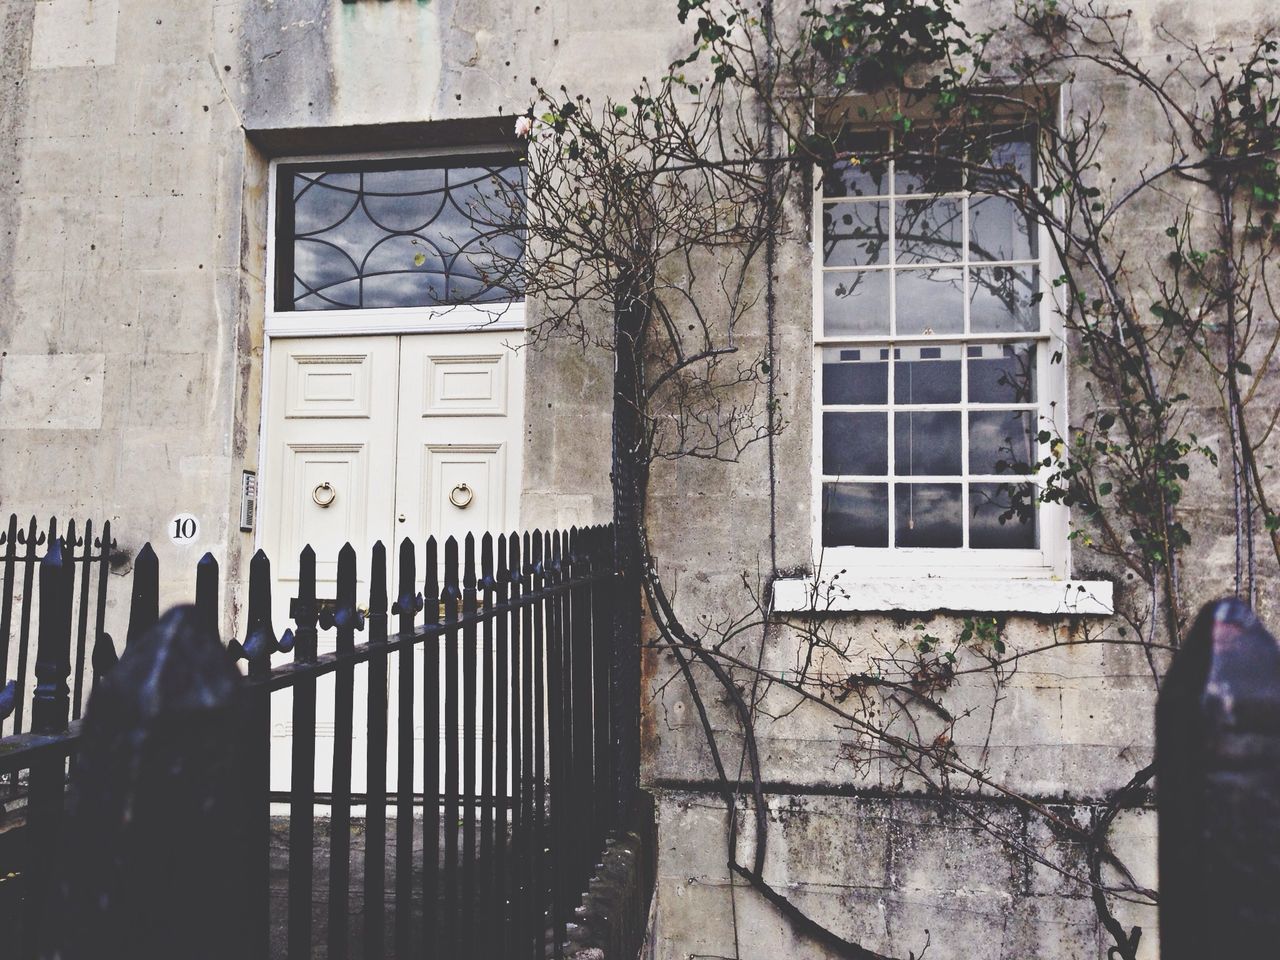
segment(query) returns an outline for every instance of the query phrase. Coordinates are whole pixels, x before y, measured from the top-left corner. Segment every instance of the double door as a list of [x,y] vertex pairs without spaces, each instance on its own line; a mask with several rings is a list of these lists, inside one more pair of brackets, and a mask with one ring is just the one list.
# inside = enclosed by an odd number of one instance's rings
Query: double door
[[[298,595],[298,553],[309,543],[316,553],[317,597],[335,598],[337,553],[348,541],[356,549],[360,605],[367,603],[371,546],[380,539],[387,547],[389,596],[397,595],[399,543],[406,536],[416,544],[419,590],[427,536],[435,536],[442,546],[445,537],[511,529],[518,525],[523,395],[522,333],[490,332],[274,340],[271,346],[261,510],[261,544],[273,563],[273,623],[278,632],[290,625],[289,601]],[[327,790],[334,734],[332,678],[321,681],[318,692],[316,789]],[[287,787],[291,716],[286,697],[273,697],[273,788]],[[363,667],[357,675],[353,755],[363,756],[366,681]],[[422,738],[421,646],[415,652],[415,737]],[[364,788],[364,769],[356,763],[352,787],[358,792]],[[320,652],[333,649],[332,631],[320,637]],[[389,688],[397,690],[397,658],[393,658]],[[389,756],[395,756],[394,702]]]

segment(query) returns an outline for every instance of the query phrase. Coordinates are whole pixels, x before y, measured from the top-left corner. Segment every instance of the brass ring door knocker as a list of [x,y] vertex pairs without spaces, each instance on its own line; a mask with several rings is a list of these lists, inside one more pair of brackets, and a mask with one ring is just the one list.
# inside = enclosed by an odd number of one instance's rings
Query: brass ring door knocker
[[463,482],[454,486],[449,495],[450,502],[456,507],[464,510],[472,501],[474,496],[474,492],[467,483]]
[[336,498],[336,490],[328,481],[320,483],[313,489],[312,496],[314,502],[321,508],[326,508],[330,506]]

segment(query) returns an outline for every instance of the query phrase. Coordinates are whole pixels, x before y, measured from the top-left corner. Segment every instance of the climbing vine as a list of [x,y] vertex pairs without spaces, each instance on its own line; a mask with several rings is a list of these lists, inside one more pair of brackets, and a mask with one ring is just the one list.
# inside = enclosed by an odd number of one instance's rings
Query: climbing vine
[[[1088,823],[1032,797],[993,772],[990,747],[1011,678],[1065,648],[1099,647],[1142,655],[1153,696],[1195,604],[1222,590],[1191,563],[1226,533],[1234,555],[1231,590],[1251,600],[1280,577],[1280,496],[1271,477],[1280,411],[1267,384],[1280,360],[1275,252],[1280,239],[1280,33],[1268,25],[1236,45],[1196,39],[1088,1],[1023,0],[1003,23],[971,27],[954,0],[854,0],[837,4],[806,2],[780,20],[768,0],[677,0],[676,15],[692,29],[692,48],[659,80],[643,83],[629,100],[601,102],[540,86],[520,128],[529,138],[527,254],[519,266],[523,290],[541,305],[534,336],[559,336],[615,353],[613,482],[618,523],[635,539],[629,550],[658,652],[671,673],[658,684],[683,683],[698,717],[728,816],[728,869],[786,915],[799,933],[846,957],[881,956],[819,922],[766,880],[769,822],[757,730],[801,710],[825,711],[853,770],[882,769],[886,787],[918,789],[1028,858],[1087,886],[1115,958],[1135,960],[1143,931],[1117,919],[1117,902],[1157,903],[1110,844],[1119,811],[1148,800],[1153,770],[1148,756],[1099,800]],[[890,161],[931,163],[1007,199],[1044,231],[1053,268],[1043,293],[1063,333],[1052,362],[1070,366],[1071,419],[1041,425],[1034,459],[1005,458],[1007,522],[1045,502],[1070,507],[1076,567],[1117,581],[1117,615],[1101,625],[1067,622],[1030,645],[996,617],[866,627],[827,615],[849,592],[838,574],[814,585],[807,613],[781,615],[770,603],[776,569],[742,578],[742,604],[728,611],[688,611],[674,599],[650,531],[650,477],[659,461],[690,458],[733,461],[784,429],[772,337],[758,336],[761,311],[772,295],[774,244],[807,239],[813,170],[840,161],[876,166]],[[1065,866],[990,820],[981,798],[1000,796],[1084,852],[1080,870]],[[1036,175],[992,160],[1009,129],[1034,130]],[[897,131],[890,146],[869,152],[846,134],[870,126]],[[785,636],[797,654],[784,670],[764,649]],[[953,707],[960,686],[988,690],[983,704]],[[898,954],[922,957],[929,940],[923,931]],[[1155,117],[1136,150],[1134,119]],[[1225,477],[1225,509],[1205,499]]]

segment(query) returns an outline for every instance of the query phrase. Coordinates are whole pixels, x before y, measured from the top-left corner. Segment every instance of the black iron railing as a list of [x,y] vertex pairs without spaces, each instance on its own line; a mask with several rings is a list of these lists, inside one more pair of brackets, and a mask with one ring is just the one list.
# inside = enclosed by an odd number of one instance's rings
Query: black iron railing
[[[0,530],[0,684],[0,735],[21,733],[31,728],[29,672],[37,569],[49,546],[59,539],[57,517],[51,518],[43,530],[34,516],[22,526],[16,514],[10,516],[6,530]],[[92,662],[92,651],[103,643],[110,556],[115,544],[111,537],[110,522],[104,524],[96,537],[93,521],[85,521],[78,528],[75,519],[68,522],[60,541],[71,580],[69,596],[76,604],[72,654],[73,676],[70,683],[71,717],[78,720],[88,691],[86,661]]]
[[[247,630],[228,652],[248,663],[241,704],[227,735],[243,740],[234,776],[224,769],[218,782],[244,781],[244,811],[227,843],[248,851],[236,879],[235,908],[248,957],[270,956],[273,927],[280,952],[292,957],[324,956],[489,958],[563,956],[567,930],[609,837],[629,812],[635,776],[617,768],[614,757],[634,754],[632,699],[615,697],[617,648],[637,644],[633,622],[618,615],[627,586],[616,569],[613,529],[599,528],[481,538],[424,544],[425,576],[417,577],[418,550],[407,540],[400,545],[397,596],[388,603],[386,548],[377,543],[371,553],[367,610],[357,604],[357,554],[348,544],[338,556],[335,603],[322,603],[316,596],[316,556],[309,546],[299,556],[299,594],[292,603],[295,628],[277,636],[273,628],[270,563],[261,551],[251,561]],[[67,758],[100,776],[105,764],[82,758],[80,724],[68,721],[70,579],[57,540],[41,564],[40,628],[34,733],[0,741],[0,773],[23,771],[31,790],[22,865],[22,959],[52,956],[69,927],[77,927],[76,905],[102,899],[72,895],[93,871],[77,871],[78,852],[59,848],[58,837],[83,835],[63,824]],[[174,631],[215,636],[220,616],[217,564],[208,554],[198,565],[196,603],[187,616],[158,624],[158,564],[146,546],[135,560],[130,621],[122,668],[101,667],[104,691],[137,682],[150,658],[175,658],[167,644],[199,643]],[[272,916],[272,799],[288,807],[287,893],[278,916]],[[287,790],[272,793],[272,699],[284,696],[292,719]],[[85,743],[148,742],[138,731],[89,732],[122,712],[95,713],[96,691],[86,721]],[[332,704],[331,777],[317,784],[317,715]],[[324,885],[314,876],[316,839],[327,840]],[[95,801],[73,775],[74,810],[91,809]],[[353,792],[353,772],[364,766],[365,790]],[[319,653],[319,636],[332,632],[333,651]],[[272,654],[292,651],[292,662],[272,667]],[[327,887],[327,907],[316,917],[319,887]],[[200,684],[180,673],[160,683]],[[365,756],[352,756],[360,725]],[[363,716],[357,716],[358,689],[366,692]],[[190,776],[200,757],[179,763]],[[183,882],[174,875],[155,896]],[[351,828],[363,806],[363,832]],[[388,750],[390,730],[397,732],[394,756]]]

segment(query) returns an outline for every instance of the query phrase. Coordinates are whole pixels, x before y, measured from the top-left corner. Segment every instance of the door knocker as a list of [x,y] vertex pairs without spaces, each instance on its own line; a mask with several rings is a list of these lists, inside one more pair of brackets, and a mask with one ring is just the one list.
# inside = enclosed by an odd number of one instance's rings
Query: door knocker
[[464,510],[472,501],[474,496],[474,492],[465,481],[454,486],[449,495],[450,502],[456,507]]
[[330,506],[336,498],[336,490],[328,481],[318,484],[313,490],[312,497],[314,502],[321,508],[326,508]]

